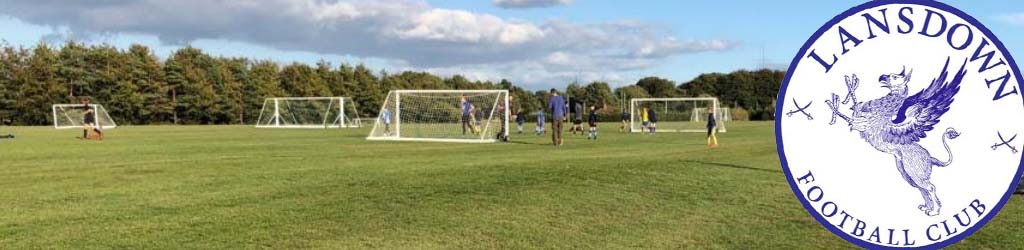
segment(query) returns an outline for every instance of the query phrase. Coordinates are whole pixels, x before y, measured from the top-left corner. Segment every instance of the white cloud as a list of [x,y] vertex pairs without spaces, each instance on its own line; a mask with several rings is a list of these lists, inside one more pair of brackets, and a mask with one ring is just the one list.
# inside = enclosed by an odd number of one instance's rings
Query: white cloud
[[[294,51],[404,62],[399,67],[406,69],[427,69],[440,71],[475,70],[494,79],[508,78],[529,84],[560,79],[581,74],[590,74],[596,79],[654,67],[668,58],[686,54],[731,50],[736,44],[725,40],[679,40],[673,34],[642,22],[629,20],[618,20],[602,23],[584,24],[555,20],[538,23],[461,10],[437,8],[421,1],[240,0],[232,1],[181,0],[175,1],[151,0],[73,1],[47,0],[24,1],[0,0],[0,14],[13,17],[30,24],[49,26],[78,38],[101,37],[105,34],[151,35],[168,45],[178,45],[204,40],[233,41],[284,51]],[[572,1],[496,1],[511,4],[537,4],[543,2],[566,4]]]
[[537,8],[550,7],[562,5],[567,5],[571,4],[574,0],[492,0],[492,3],[497,6],[503,8]]

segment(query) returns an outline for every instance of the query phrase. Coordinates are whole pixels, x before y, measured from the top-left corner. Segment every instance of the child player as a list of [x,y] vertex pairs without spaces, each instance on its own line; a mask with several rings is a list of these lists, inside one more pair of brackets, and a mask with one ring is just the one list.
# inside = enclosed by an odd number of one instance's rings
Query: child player
[[581,130],[582,118],[582,111],[579,103],[575,103],[575,101],[571,100],[570,105],[571,110],[570,115],[573,125],[570,129],[570,132],[575,135],[578,130],[582,136],[582,128]]
[[522,134],[523,132],[523,127],[526,120],[526,114],[524,113],[520,110],[519,113],[516,114],[516,122],[518,131],[518,134]]
[[620,132],[629,132],[629,125],[631,117],[630,113],[625,110],[621,113],[621,119]]
[[715,117],[715,112],[714,108],[708,108],[707,127],[708,130],[707,135],[707,147],[714,148],[718,146],[718,143],[716,135],[717,131],[717,123]]
[[[83,132],[82,139],[92,139],[103,140],[103,133],[97,125],[96,122],[96,115],[95,110],[93,106],[89,104],[89,100],[85,98],[81,99],[82,106],[78,108],[84,110],[83,115]],[[95,137],[89,137],[89,131],[91,130],[95,132]]]
[[648,113],[649,109],[646,107],[644,107],[641,112],[641,115],[642,127],[640,132],[642,133],[649,128],[649,124],[650,125]]
[[544,124],[545,120],[544,114],[543,110],[538,110],[537,114],[537,120],[536,125],[535,134],[539,136],[543,135],[545,132]]
[[588,120],[589,130],[588,139],[592,139],[597,140],[597,127],[598,117],[596,112],[596,108],[593,106],[590,107],[590,112],[588,116]]

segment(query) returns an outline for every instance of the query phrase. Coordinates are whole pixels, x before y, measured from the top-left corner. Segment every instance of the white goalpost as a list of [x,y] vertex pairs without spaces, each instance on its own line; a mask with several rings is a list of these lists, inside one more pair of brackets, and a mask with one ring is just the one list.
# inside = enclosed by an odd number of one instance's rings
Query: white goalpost
[[[55,129],[65,129],[82,128],[86,119],[86,113],[87,109],[84,104],[52,104],[52,116]],[[103,106],[98,104],[88,104],[94,112],[91,115],[96,127],[100,129],[109,129],[116,128],[117,126]]]
[[256,128],[342,128],[361,127],[361,123],[354,103],[350,98],[342,97],[277,97],[273,98],[266,98],[256,124]]
[[716,122],[717,132],[722,133],[727,132],[726,122],[730,120],[728,116],[729,110],[721,107],[717,98],[711,97],[686,97],[682,98],[635,98],[630,100],[630,132],[649,132],[648,128],[644,127],[643,112],[645,108],[654,114],[656,118],[655,127],[655,132],[707,132],[708,111],[713,109]]
[[[508,136],[508,125],[510,117],[508,106],[508,90],[392,90],[387,95],[367,140],[418,141],[451,142],[482,143],[495,142]],[[465,110],[463,100],[473,108]]]

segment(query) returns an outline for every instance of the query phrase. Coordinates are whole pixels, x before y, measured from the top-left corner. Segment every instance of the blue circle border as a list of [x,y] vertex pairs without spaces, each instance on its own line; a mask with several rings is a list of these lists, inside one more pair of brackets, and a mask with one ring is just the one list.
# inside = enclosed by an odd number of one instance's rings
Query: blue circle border
[[[775,130],[777,149],[782,166],[788,182],[792,190],[805,209],[810,214],[823,226],[836,235],[860,247],[871,249],[878,248],[893,248],[890,246],[880,245],[852,237],[830,223],[818,213],[813,211],[817,211],[803,196],[789,168],[785,154],[783,140],[781,134],[781,125],[786,98],[786,91],[794,71],[808,49],[821,35],[846,18],[861,11],[884,5],[895,4],[915,4],[939,9],[956,15],[973,25],[987,36],[1003,55],[1016,78],[1019,90],[1024,91],[1024,86],[1019,68],[1002,42],[986,27],[973,17],[952,6],[940,2],[929,0],[877,0],[858,5],[834,17],[821,27],[806,41],[792,61],[778,93],[775,115]],[[997,215],[1013,193],[1018,181],[1024,172],[1024,154],[1022,154],[1021,163],[1018,167],[1017,172],[1003,196],[997,204],[977,224],[958,235],[931,245],[900,249],[939,249],[958,242],[971,235],[983,227],[993,218]]]

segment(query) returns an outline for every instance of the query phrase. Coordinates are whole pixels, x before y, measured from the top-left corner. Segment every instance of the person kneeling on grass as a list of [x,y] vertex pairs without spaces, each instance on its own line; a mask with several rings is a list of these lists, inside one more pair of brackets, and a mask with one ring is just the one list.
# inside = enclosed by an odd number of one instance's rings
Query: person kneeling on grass
[[716,111],[712,108],[708,108],[707,127],[707,146],[711,148],[717,147],[718,143],[716,135],[717,133],[717,124],[714,113]]
[[590,108],[590,113],[588,116],[588,120],[589,130],[588,139],[592,139],[597,140],[597,127],[598,117],[596,112],[596,108],[592,105]]
[[[89,100],[84,98],[81,101],[82,105],[78,108],[84,110],[83,115],[83,132],[82,139],[90,139],[103,140],[104,136],[103,133],[97,125],[96,122],[96,115],[95,110],[92,105],[89,105]],[[95,132],[95,136],[90,137],[89,132],[90,130]]]

